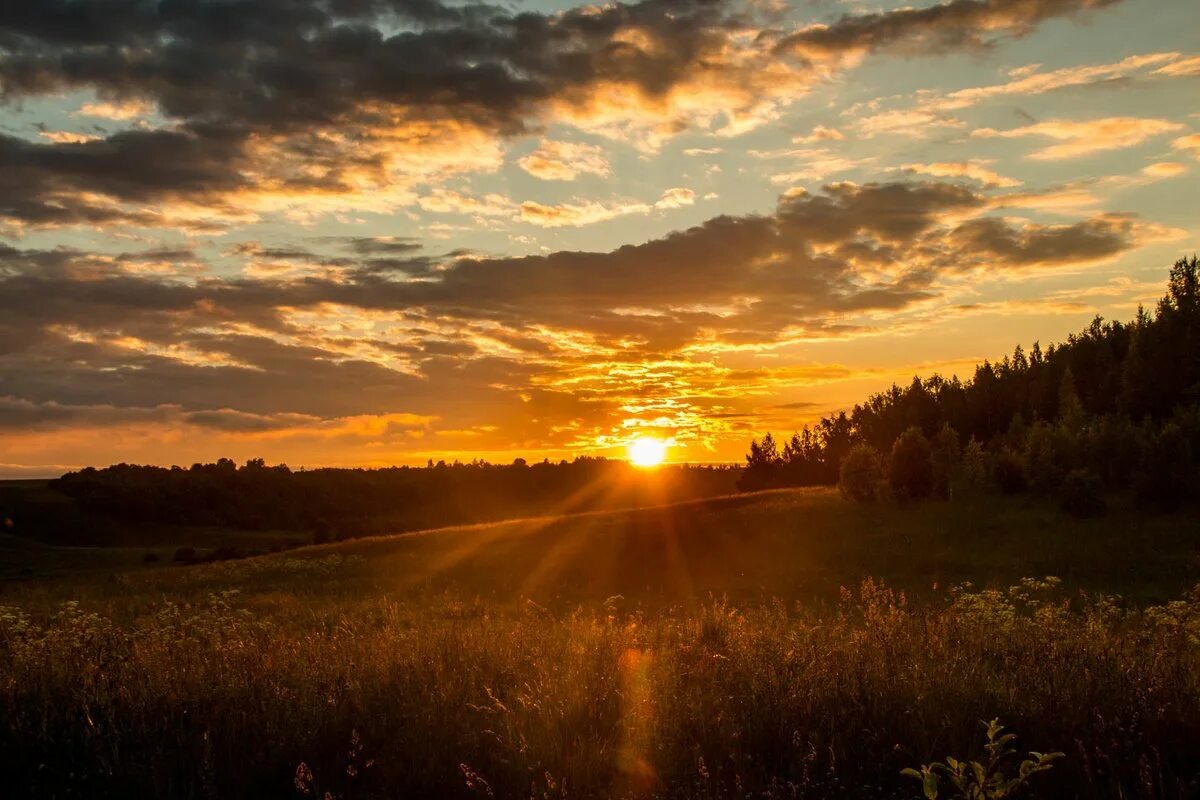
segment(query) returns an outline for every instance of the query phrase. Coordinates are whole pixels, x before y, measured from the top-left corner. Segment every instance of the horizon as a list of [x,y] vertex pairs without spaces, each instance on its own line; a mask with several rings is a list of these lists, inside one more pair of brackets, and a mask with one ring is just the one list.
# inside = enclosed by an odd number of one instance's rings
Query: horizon
[[1123,321],[1158,298],[1172,261],[1196,249],[1200,115],[1192,109],[1200,72],[1192,4],[1183,0],[1054,0],[901,4],[823,0],[805,4],[672,0],[598,6],[536,1],[520,8],[395,3],[340,7],[304,0],[267,19],[252,6],[213,26],[202,3],[110,9],[75,0],[56,10],[34,4],[0,21],[9,36],[0,63],[5,128],[0,139],[0,303],[0,476],[45,475],[73,465],[195,463],[223,457],[339,467],[423,464],[427,459],[623,457],[638,438],[666,442],[668,463],[740,463],[750,439],[767,431],[790,432],[915,375],[958,374],[1034,341],[1060,341],[1098,315]]
[[282,0],[3,0],[0,4],[0,709],[0,761],[5,797],[188,798],[840,798],[1085,797],[1195,799],[1200,779],[1200,18],[1195,0]]

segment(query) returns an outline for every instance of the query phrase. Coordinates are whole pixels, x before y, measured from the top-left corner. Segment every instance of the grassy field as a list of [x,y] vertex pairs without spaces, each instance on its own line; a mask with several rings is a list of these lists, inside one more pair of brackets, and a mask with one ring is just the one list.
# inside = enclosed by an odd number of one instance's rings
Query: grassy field
[[645,510],[519,521],[349,542],[211,565],[147,567],[103,575],[89,570],[0,585],[0,794],[13,796],[332,797],[915,797],[921,788],[899,771],[947,756],[979,755],[983,721],[997,716],[1018,735],[1020,748],[1066,753],[1033,787],[1044,797],[1193,797],[1200,788],[1200,597],[1197,516],[1147,517],[1118,505],[1100,520],[1075,520],[1033,500],[984,499],[903,507],[851,505],[828,490],[806,490],[742,496]]

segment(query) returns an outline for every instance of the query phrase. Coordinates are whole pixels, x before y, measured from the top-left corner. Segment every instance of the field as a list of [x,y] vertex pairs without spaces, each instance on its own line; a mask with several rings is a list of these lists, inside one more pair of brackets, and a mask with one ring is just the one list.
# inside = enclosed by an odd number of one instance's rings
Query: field
[[208,565],[153,565],[115,572],[69,570],[0,583],[0,776],[4,796],[85,797],[468,797],[918,797],[922,787],[899,771],[938,759],[980,755],[984,721],[997,717],[1018,736],[1018,748],[1066,754],[1032,784],[1041,797],[1193,797],[1200,787],[1200,604],[1196,514],[1149,516],[1118,506],[1101,519],[1076,520],[1030,498],[867,506],[849,504],[829,490],[758,493],[633,511],[534,519],[354,541]]

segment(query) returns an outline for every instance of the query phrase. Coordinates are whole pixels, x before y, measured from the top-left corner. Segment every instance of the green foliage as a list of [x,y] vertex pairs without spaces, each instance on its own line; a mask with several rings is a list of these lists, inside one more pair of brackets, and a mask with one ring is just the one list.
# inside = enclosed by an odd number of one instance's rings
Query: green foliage
[[845,497],[856,502],[868,503],[879,499],[884,479],[882,460],[878,452],[868,445],[860,444],[851,448],[841,463],[839,482],[839,488]]
[[1084,517],[1095,516],[1104,513],[1106,506],[1103,483],[1097,475],[1085,469],[1076,469],[1067,474],[1059,491],[1060,504],[1064,511],[1075,516]]
[[1052,494],[1062,483],[1072,464],[1071,451],[1071,435],[1065,425],[1052,425],[1039,421],[1028,429],[1023,442],[1016,443],[1023,449],[1028,467],[1029,486],[1035,491],[1042,494]]
[[931,445],[931,456],[933,491],[937,496],[947,498],[953,496],[954,478],[959,469],[962,456],[958,434],[947,422],[935,437]]
[[193,563],[200,559],[195,547],[184,546],[176,549],[171,559],[178,563]]
[[[846,414],[825,418],[813,429],[822,435],[800,437],[771,472],[772,486],[831,483],[830,463],[836,464],[852,444],[866,444],[888,454],[899,445],[906,453],[894,463],[893,487],[898,497],[948,496],[955,490],[952,441],[933,444],[932,490],[926,491],[922,456],[914,453],[911,430],[929,438],[949,430],[978,443],[992,462],[991,471],[1001,491],[1012,494],[1027,489],[1052,497],[1072,470],[1085,469],[1098,475],[1108,491],[1133,491],[1145,506],[1170,509],[1191,501],[1197,494],[1196,472],[1200,465],[1200,306],[1197,290],[1200,263],[1195,256],[1173,264],[1166,293],[1152,315],[1140,309],[1132,323],[1106,322],[1097,316],[1085,329],[1044,350],[1035,341],[1028,354],[1019,346],[999,361],[979,364],[969,380],[935,375],[875,393]],[[964,490],[977,485],[974,464],[960,471]],[[1180,442],[1171,425],[1185,429]],[[1167,458],[1161,461],[1155,453],[1166,448]]]
[[954,485],[958,493],[970,495],[977,494],[985,489],[988,483],[988,462],[986,453],[978,440],[972,437],[963,449],[959,466],[954,477]]
[[1141,470],[1134,480],[1135,495],[1142,506],[1163,510],[1172,510],[1195,496],[1196,473],[1191,445],[1181,426],[1173,421],[1165,425],[1156,435],[1147,449]]
[[1015,756],[1011,735],[990,724],[984,758],[944,760],[898,774],[897,753],[971,748],[977,713],[1020,719],[1029,740],[1043,745],[1070,740],[1080,754],[1043,777],[1053,796],[1182,798],[1200,776],[1200,588],[1165,606],[1127,611],[1114,598],[1092,597],[1067,606],[1054,579],[1026,580],[1006,591],[962,589],[919,606],[877,580],[846,589],[833,609],[768,601],[739,607],[722,601],[646,611],[617,599],[560,612],[532,603],[507,605],[446,595],[406,599],[362,594],[365,560],[316,556],[212,565],[172,574],[173,600],[162,600],[165,577],[99,611],[95,600],[0,610],[0,764],[10,796],[148,796],[287,797],[293,786],[307,796],[460,797],[464,787],[496,797],[898,797],[915,777],[928,797],[997,798],[1016,796],[1060,754]]
[[1021,456],[1008,449],[1004,449],[995,456],[992,465],[992,473],[996,484],[1003,494],[1010,495],[1026,491],[1029,483],[1026,465]]
[[[1185,799],[1200,779],[1200,590],[1178,592],[1197,578],[1192,515],[1147,518],[1119,507],[1102,520],[1069,520],[1045,504],[980,498],[863,510],[821,490],[685,504],[670,514],[653,510],[539,520],[334,544],[267,557],[10,584],[0,606],[0,783],[3,797],[292,797],[295,777],[318,798],[427,797],[564,798],[899,798],[915,785],[898,770],[948,753],[974,756],[978,719],[1002,718],[1021,732],[1023,749],[1071,753],[1033,785],[1044,797]],[[1099,586],[1138,593],[1128,600],[1078,590]],[[990,585],[945,590],[972,575],[993,576]],[[1066,572],[1073,583],[1019,577]],[[1141,607],[1146,597],[1178,597],[1170,603]]]
[[927,800],[950,798],[965,800],[999,800],[1016,796],[1024,791],[1034,775],[1049,771],[1055,761],[1064,757],[1062,752],[1042,753],[1032,752],[1017,764],[1012,763],[1016,754],[1013,745],[1015,734],[1005,733],[997,718],[986,724],[986,758],[983,762],[960,760],[948,756],[944,762],[934,762],[919,769],[905,768],[901,773],[920,782],[923,796]]
[[[528,464],[519,459],[504,466],[482,461],[384,469],[321,469],[293,471],[285,465],[267,466],[262,459],[251,459],[239,468],[230,458],[185,469],[119,464],[102,469],[86,468],[50,482],[50,489],[64,508],[74,511],[74,538],[110,522],[134,529],[174,527],[222,527],[241,530],[304,532],[320,543],[356,537],[541,514],[561,509],[566,503],[576,510],[630,507],[732,493],[740,471],[728,466],[668,465],[647,474],[622,461],[582,456],[568,462]],[[41,508],[38,522],[27,524],[30,503],[16,509],[22,536],[37,538],[63,528],[63,520]],[[759,458],[768,461],[779,458],[775,441],[768,437]],[[0,521],[9,513],[7,492],[0,491]],[[600,484],[607,487],[605,492],[591,491]]]
[[934,488],[934,466],[932,449],[928,441],[918,428],[910,427],[894,442],[888,469],[889,484],[898,497],[905,499],[921,499],[930,495]]

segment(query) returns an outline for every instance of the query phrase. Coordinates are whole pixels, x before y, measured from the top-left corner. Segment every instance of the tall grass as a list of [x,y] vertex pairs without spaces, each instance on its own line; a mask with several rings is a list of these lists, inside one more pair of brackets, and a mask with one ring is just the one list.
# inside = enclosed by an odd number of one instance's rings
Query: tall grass
[[446,595],[420,601],[329,590],[350,560],[332,556],[314,560],[267,559],[197,569],[205,584],[253,585],[255,589],[180,593],[175,601],[143,594],[108,602],[0,607],[0,795],[16,797],[366,797],[912,797],[919,788],[901,769],[980,752],[981,721],[999,717],[1025,749],[1067,753],[1036,785],[1045,796],[1194,797],[1200,776],[1200,589],[1168,605],[1126,610],[1117,598],[1065,594],[1053,580],[1025,581],[1005,591],[958,589],[914,608],[890,588],[869,580],[825,608],[767,602],[740,608],[718,600],[645,613],[618,598],[563,614],[531,603],[500,606]]

